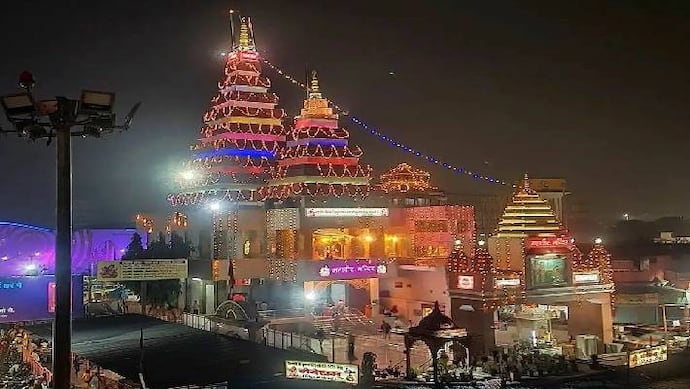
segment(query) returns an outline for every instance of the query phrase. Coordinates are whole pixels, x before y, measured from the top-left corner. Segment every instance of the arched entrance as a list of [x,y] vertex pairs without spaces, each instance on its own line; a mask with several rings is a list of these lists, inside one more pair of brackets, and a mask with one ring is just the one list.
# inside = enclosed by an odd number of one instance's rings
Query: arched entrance
[[324,303],[329,305],[333,305],[342,302],[348,307],[357,309],[363,311],[365,306],[371,303],[370,298],[371,292],[370,279],[355,279],[353,280],[341,280],[313,281],[311,291],[306,284],[305,290],[315,304]]

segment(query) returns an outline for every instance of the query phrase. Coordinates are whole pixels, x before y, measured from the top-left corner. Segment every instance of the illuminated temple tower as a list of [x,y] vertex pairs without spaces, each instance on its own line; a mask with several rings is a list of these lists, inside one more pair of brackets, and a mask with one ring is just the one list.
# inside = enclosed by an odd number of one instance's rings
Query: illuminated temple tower
[[256,257],[265,252],[263,199],[258,190],[265,185],[279,151],[284,147],[286,131],[282,124],[285,112],[277,106],[278,97],[269,91],[270,81],[261,71],[261,59],[256,46],[250,17],[239,17],[239,28],[236,28],[235,15],[231,15],[232,50],[227,54],[223,77],[218,84],[218,93],[212,98],[211,107],[204,115],[199,139],[191,148],[192,158],[185,164],[184,171],[179,178],[180,191],[167,197],[172,206],[205,206],[213,213],[213,259],[231,260]]
[[204,124],[200,132],[201,138],[191,147],[192,158],[187,165],[187,171],[180,181],[182,192],[168,196],[172,205],[186,205],[201,204],[217,201],[248,202],[259,201],[258,189],[264,185],[276,156],[284,144],[286,132],[282,124],[284,111],[277,107],[278,97],[269,91],[270,81],[261,71],[261,60],[255,44],[250,18],[241,17],[238,37],[233,36],[232,50],[227,56],[223,80],[218,83],[219,92],[212,100],[212,107],[203,115]]
[[555,215],[549,202],[543,199],[534,191],[530,187],[529,180],[526,174],[523,182],[518,187],[517,191],[509,201],[498,224],[496,236],[500,238],[505,238],[516,237],[521,238],[529,236],[546,237],[554,237],[565,233],[564,229]]
[[328,196],[333,197],[348,196],[357,198],[366,196],[369,192],[371,171],[371,167],[360,165],[359,159],[363,152],[359,147],[349,145],[349,131],[339,127],[338,117],[329,106],[328,101],[322,97],[316,72],[312,72],[309,90],[300,115],[295,118],[294,128],[288,138],[285,149],[280,153],[276,169],[264,193],[268,197],[279,199],[293,197],[319,197]]
[[[533,307],[539,304],[548,306],[567,307],[569,335],[592,334],[598,337],[601,345],[612,342],[612,294],[614,290],[611,274],[610,257],[599,239],[592,253],[584,258],[566,229],[561,225],[550,204],[531,188],[529,178],[525,176],[506,206],[498,225],[496,233],[485,243],[489,250],[479,249],[477,255],[482,254],[481,262],[488,265],[482,268],[462,266],[464,259],[452,257],[449,263],[449,282],[454,318],[458,322],[466,324],[468,332],[478,342],[474,346],[478,352],[489,350],[494,344],[494,332],[490,328],[496,319],[495,312],[499,306],[515,305],[516,318],[525,322],[537,323],[537,317],[546,316]],[[469,263],[477,263],[476,256]]]
[[[349,133],[346,129],[339,127],[338,116],[329,105],[328,100],[322,97],[316,72],[312,72],[307,95],[300,115],[295,118],[294,126],[287,138],[286,146],[281,152],[271,178],[266,187],[262,189],[261,195],[271,200],[267,206],[267,240],[269,248],[269,257],[277,260],[271,264],[271,278],[289,280],[295,279],[294,258],[310,258],[339,257],[350,253],[348,247],[361,247],[351,245],[350,234],[317,218],[309,217],[313,206],[353,206],[353,199],[362,199],[369,193],[371,169],[368,165],[361,166],[359,159],[363,153],[360,147],[349,145]],[[365,254],[370,244],[356,253]],[[357,229],[359,234],[369,230]]]

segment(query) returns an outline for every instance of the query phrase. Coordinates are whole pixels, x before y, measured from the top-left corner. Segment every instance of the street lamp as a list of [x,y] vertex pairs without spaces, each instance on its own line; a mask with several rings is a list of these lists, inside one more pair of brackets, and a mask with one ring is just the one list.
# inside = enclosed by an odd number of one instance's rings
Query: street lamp
[[14,130],[0,130],[4,133],[16,133],[21,137],[27,137],[31,140],[46,139],[48,146],[54,137],[57,141],[57,224],[55,265],[56,295],[55,316],[53,332],[53,376],[55,389],[70,389],[71,343],[71,236],[72,223],[71,172],[71,136],[97,137],[117,130],[128,130],[141,103],[135,104],[126,117],[123,124],[116,126],[113,105],[115,97],[114,93],[83,90],[79,101],[60,96],[52,100],[35,102],[32,92],[35,82],[32,74],[26,71],[19,75],[19,85],[24,92],[0,97],[0,103]]

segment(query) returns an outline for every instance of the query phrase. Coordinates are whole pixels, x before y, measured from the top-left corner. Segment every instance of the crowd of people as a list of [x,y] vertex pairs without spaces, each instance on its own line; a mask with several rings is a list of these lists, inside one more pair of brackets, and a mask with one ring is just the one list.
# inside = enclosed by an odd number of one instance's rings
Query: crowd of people
[[[34,368],[24,360],[23,352],[24,332],[20,327],[10,327],[8,328],[0,328],[0,387],[7,388],[19,388],[42,389],[50,387],[50,378],[48,372],[41,372]],[[40,359],[37,354],[33,353],[32,358]]]

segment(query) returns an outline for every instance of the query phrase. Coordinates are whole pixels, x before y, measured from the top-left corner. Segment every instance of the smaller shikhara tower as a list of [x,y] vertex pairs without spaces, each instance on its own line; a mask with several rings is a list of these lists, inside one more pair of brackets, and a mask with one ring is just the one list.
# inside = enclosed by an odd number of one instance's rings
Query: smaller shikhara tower
[[276,156],[284,146],[286,132],[282,124],[285,112],[277,107],[278,97],[269,91],[270,81],[261,71],[261,60],[254,41],[253,30],[249,17],[241,17],[239,31],[233,31],[232,50],[227,56],[223,78],[218,85],[218,93],[212,100],[212,106],[204,115],[200,139],[191,147],[192,157],[186,164],[186,172],[180,180],[181,191],[167,198],[173,206],[201,204],[212,201],[254,202],[262,199],[257,192],[267,181]]
[[321,96],[316,72],[312,72],[308,95],[300,115],[295,118],[294,128],[288,137],[285,149],[281,152],[272,178],[262,192],[263,196],[279,199],[304,196],[309,197],[331,196],[335,197],[348,196],[356,198],[366,196],[370,188],[371,167],[360,165],[359,159],[363,153],[360,147],[349,145],[349,132],[338,125],[338,117],[329,106],[328,101]]

